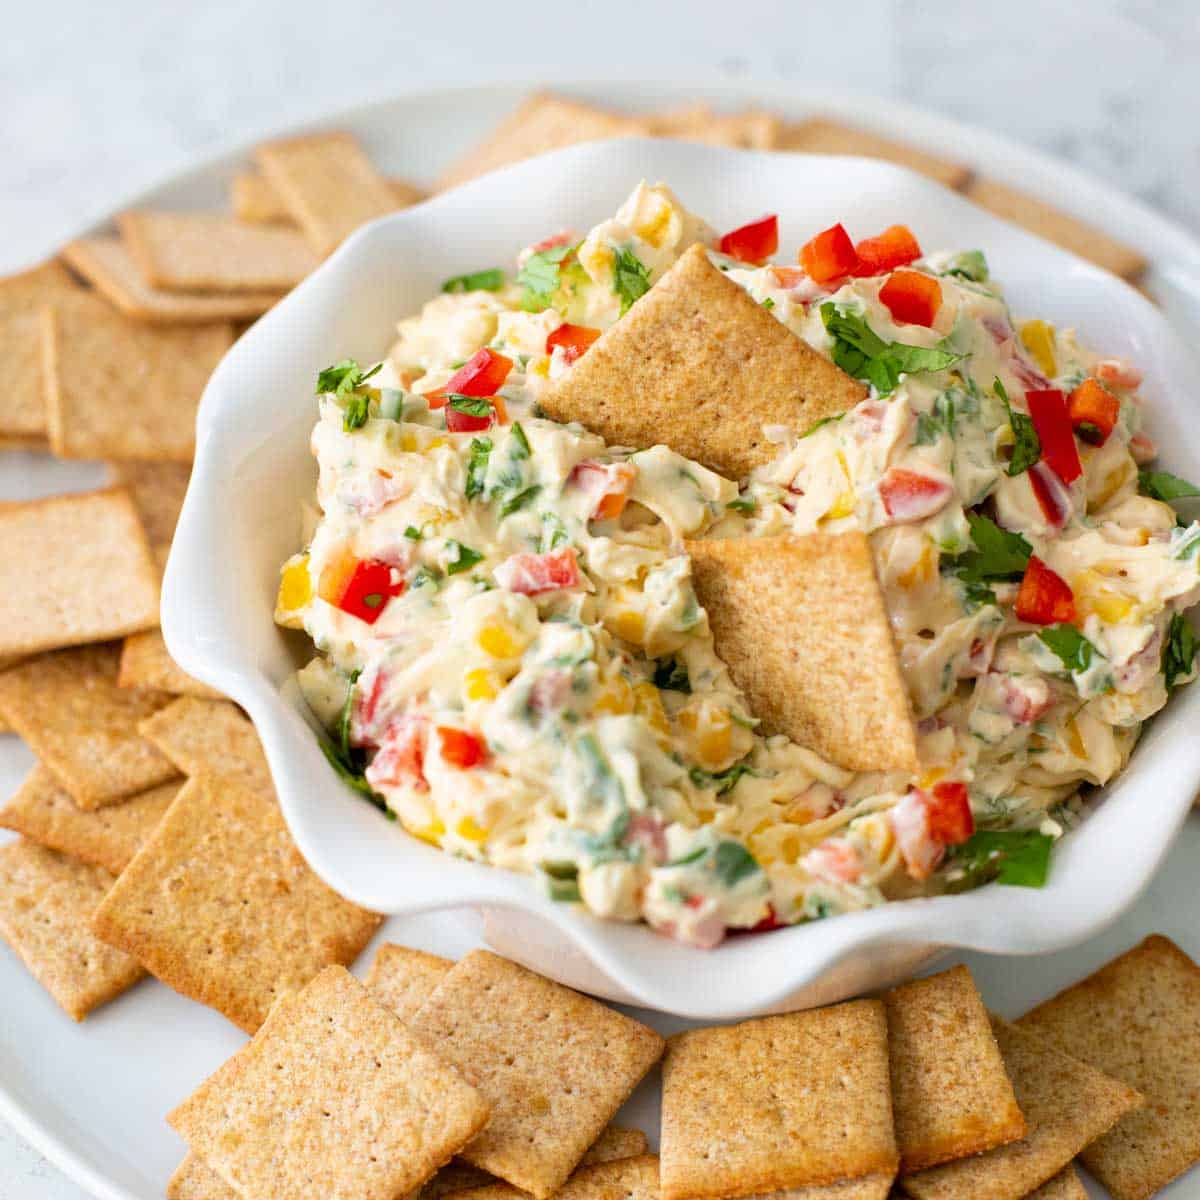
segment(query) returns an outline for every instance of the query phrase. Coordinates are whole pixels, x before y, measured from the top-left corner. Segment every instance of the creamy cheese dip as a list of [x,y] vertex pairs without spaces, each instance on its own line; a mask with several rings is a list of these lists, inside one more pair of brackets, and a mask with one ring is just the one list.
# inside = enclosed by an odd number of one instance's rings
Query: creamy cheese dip
[[[818,238],[801,253],[807,268],[768,266],[736,234],[720,240],[665,187],[640,184],[617,213],[580,238],[566,231],[520,253],[516,283],[493,270],[461,278],[398,326],[397,340],[375,373],[346,362],[323,373],[312,447],[319,464],[319,517],[307,547],[284,565],[276,620],[307,631],[319,654],[299,675],[305,698],[329,732],[331,762],[414,835],[455,855],[534,875],[552,897],[711,947],[729,930],[774,927],[989,880],[1040,883],[1049,846],[1073,821],[1082,785],[1103,785],[1124,767],[1143,724],[1194,671],[1194,644],[1180,614],[1200,596],[1200,531],[1154,495],[1177,494],[1182,480],[1138,469],[1153,456],[1133,367],[1097,356],[1040,320],[1016,325],[979,252],[927,255],[862,252],[856,274],[824,279]],[[538,397],[697,240],[711,246],[712,260],[794,334],[873,386],[856,408],[811,430],[769,427],[779,457],[747,480],[728,480],[660,445],[624,449],[538,415]],[[918,730],[920,774],[849,773],[780,736],[764,736],[719,657],[691,584],[684,539],[857,529],[869,534]]]

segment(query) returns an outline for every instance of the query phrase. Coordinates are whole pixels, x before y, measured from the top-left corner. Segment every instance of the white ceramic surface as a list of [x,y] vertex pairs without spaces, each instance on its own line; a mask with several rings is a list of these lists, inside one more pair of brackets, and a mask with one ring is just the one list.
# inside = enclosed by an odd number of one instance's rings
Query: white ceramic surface
[[312,496],[314,470],[307,446],[313,418],[312,382],[319,367],[346,355],[369,361],[384,352],[396,318],[414,310],[448,275],[511,259],[513,249],[561,226],[584,229],[611,212],[639,178],[669,180],[687,205],[725,229],[766,208],[779,211],[785,247],[840,218],[861,233],[901,220],[914,228],[925,246],[983,246],[1017,313],[1034,312],[1080,329],[1086,341],[1145,365],[1154,436],[1167,448],[1166,465],[1194,475],[1200,460],[1200,439],[1182,406],[1195,368],[1160,313],[1137,292],[1093,267],[991,217],[925,180],[885,164],[860,160],[757,154],[651,141],[622,141],[574,148],[514,167],[364,228],[235,346],[209,383],[201,411],[196,469],[167,572],[162,621],[171,651],[184,668],[232,696],[250,712],[262,736],[291,829],[310,863],[334,887],[362,904],[395,914],[464,906],[511,911],[505,947],[539,970],[600,994],[691,1017],[725,1018],[822,1003],[892,981],[942,945],[1011,954],[1043,953],[1079,942],[1118,916],[1143,889],[1183,820],[1200,783],[1200,746],[1185,729],[1200,713],[1200,690],[1185,691],[1154,724],[1132,764],[1082,826],[1057,848],[1050,883],[1042,890],[989,887],[967,895],[901,903],[758,937],[733,937],[712,954],[667,941],[645,928],[597,921],[542,897],[529,879],[451,858],[410,837],[347,791],[329,770],[284,684],[309,652],[302,637],[276,631],[270,620],[279,563],[299,546],[299,504]]

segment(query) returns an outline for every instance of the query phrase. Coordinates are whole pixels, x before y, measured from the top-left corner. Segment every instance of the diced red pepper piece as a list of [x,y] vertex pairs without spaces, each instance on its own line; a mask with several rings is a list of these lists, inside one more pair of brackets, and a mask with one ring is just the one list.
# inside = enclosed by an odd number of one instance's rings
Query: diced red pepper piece
[[637,476],[637,467],[630,463],[600,463],[588,460],[577,464],[570,474],[569,481],[595,497],[595,505],[591,514],[591,519],[602,520],[614,519],[622,515]]
[[1088,378],[1072,391],[1068,400],[1068,415],[1072,426],[1078,436],[1092,444],[1103,445],[1116,425],[1120,412],[1120,400],[1096,380]]
[[480,737],[468,731],[453,727],[437,726],[441,757],[450,764],[462,769],[474,767],[486,758],[486,745]]
[[491,406],[491,410],[487,415],[479,416],[463,412],[452,406],[446,409],[446,431],[456,433],[475,432],[490,428],[493,424],[506,423],[507,417],[503,399],[498,396],[477,398],[486,400]]
[[767,909],[767,914],[745,932],[754,933],[768,932],[787,927],[785,923],[779,919],[773,906],[768,902]]
[[404,714],[391,723],[385,733],[378,751],[366,769],[366,779],[376,789],[409,785],[421,791],[429,790],[423,767],[427,722],[424,717]]
[[451,393],[476,397],[491,397],[502,387],[513,366],[513,360],[484,347],[480,350],[452,376],[442,388],[426,394],[426,399],[431,409],[443,407]]
[[379,559],[358,560],[349,554],[329,563],[322,572],[318,587],[319,598],[371,625],[377,621],[389,599],[402,594],[406,587],[406,581],[394,567]]
[[779,286],[786,289],[792,289],[809,277],[801,268],[777,265],[773,265],[771,269]]
[[740,227],[722,236],[719,242],[719,251],[740,261],[760,266],[779,250],[778,215],[771,214]]
[[811,279],[820,284],[825,284],[852,274],[858,269],[858,259],[854,246],[844,227],[840,223],[820,233],[803,246],[799,252],[799,261]]
[[974,833],[974,819],[970,806],[967,786],[964,782],[944,781],[934,786],[928,802],[930,834],[937,840],[946,845],[955,845],[966,841]]
[[532,595],[579,586],[580,578],[575,547],[565,546],[545,554],[527,553],[514,554],[496,567],[493,573],[497,583],[508,590],[519,594]]
[[885,511],[892,521],[898,523],[925,519],[943,508],[953,493],[953,487],[950,482],[904,468],[892,467],[884,474],[879,484],[879,492]]
[[1032,421],[1041,443],[1043,460],[1065,484],[1070,484],[1083,473],[1064,395],[1060,389],[1049,388],[1026,391],[1026,401]]
[[1071,624],[1077,620],[1077,612],[1073,593],[1068,583],[1036,556],[1031,556],[1015,602],[1015,613],[1020,620],[1033,624],[1045,625],[1064,623]]
[[921,249],[917,240],[907,226],[897,224],[890,227],[876,237],[861,240],[855,249],[860,263],[855,273],[860,276],[873,276],[885,274],[899,267],[906,266],[921,257]]
[[545,348],[547,354],[551,354],[556,347],[562,347],[564,360],[569,364],[574,362],[602,335],[600,330],[586,326],[564,323],[547,336]]
[[893,272],[880,290],[879,299],[888,309],[896,322],[927,327],[932,327],[942,304],[942,291],[938,280],[921,272],[907,269],[901,269]]

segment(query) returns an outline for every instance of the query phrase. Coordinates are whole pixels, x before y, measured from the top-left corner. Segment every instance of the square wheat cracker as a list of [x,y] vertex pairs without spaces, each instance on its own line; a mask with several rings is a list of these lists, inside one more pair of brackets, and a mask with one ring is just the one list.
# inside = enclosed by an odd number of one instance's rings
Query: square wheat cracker
[[[573,1174],[555,1193],[555,1200],[658,1200],[659,1188],[658,1160],[655,1155],[645,1155],[583,1167]],[[527,1194],[507,1183],[495,1182],[454,1193],[458,1200],[527,1200]]]
[[225,700],[205,700],[193,697],[180,697],[140,723],[138,732],[155,746],[187,776],[208,775],[229,779],[250,788],[273,792],[273,780],[258,736],[252,724],[232,702]]
[[90,929],[90,914],[111,886],[114,877],[102,868],[74,861],[26,840],[0,847],[0,934],[57,1003],[76,1021],[129,988],[145,974],[135,959],[98,941]]
[[[253,172],[244,172],[234,176],[231,187],[231,206],[236,217],[241,221],[252,223],[294,223],[291,213],[277,190],[263,175]],[[393,192],[397,208],[407,207],[423,197],[421,191],[405,180],[392,178],[387,181]]]
[[1033,196],[988,179],[977,179],[966,188],[965,195],[973,203],[997,216],[1021,227],[1128,281],[1135,281],[1146,271],[1147,261],[1140,252],[1079,219]]
[[1025,1138],[1007,1145],[900,1178],[900,1187],[915,1200],[1018,1200],[1058,1174],[1081,1150],[1112,1127],[1120,1118],[1143,1102],[1138,1092],[1061,1052],[1045,1039],[993,1016],[993,1029],[1019,1104],[1032,1131]]
[[454,163],[438,180],[434,191],[443,191],[500,168],[546,152],[585,142],[647,132],[646,122],[622,114],[612,113],[573,99],[539,92],[530,97],[480,143],[474,146]]
[[5,547],[0,566],[0,656],[14,658],[63,647],[121,637],[158,625],[159,574],[130,496],[119,488],[61,495],[33,501],[0,504],[0,541]]
[[1068,1166],[1064,1170],[1028,1195],[1024,1200],[1088,1200],[1088,1194],[1073,1166]]
[[778,448],[765,438],[764,424],[785,424],[800,432],[823,418],[845,412],[865,397],[867,390],[789,330],[709,261],[705,246],[697,243],[539,399],[549,417],[560,422],[578,421],[613,444],[644,448],[661,442],[666,431],[672,449],[730,477],[739,479],[776,458]]
[[122,647],[118,680],[119,686],[129,688],[151,688],[175,695],[214,700],[223,699],[222,694],[185,673],[169,655],[161,630],[150,630],[126,638]]
[[152,974],[180,993],[214,1008],[250,1034],[259,1028],[279,996],[304,986],[327,966],[352,963],[378,927],[381,918],[347,901],[326,886],[306,864],[289,834],[272,790],[252,790],[227,777],[194,777],[189,781],[96,912],[93,925],[100,938],[136,956]]
[[916,770],[916,731],[867,537],[857,532],[687,542],[693,585],[713,633],[715,650],[769,733],[782,733],[849,770]]
[[386,943],[377,950],[365,981],[366,985],[382,1003],[406,1021],[422,1007],[445,976],[455,965],[454,961],[423,951],[391,943]]
[[461,1153],[466,1161],[543,1200],[564,1182],[628,1096],[661,1055],[664,1041],[656,1032],[606,1006],[485,951],[476,950],[456,964],[409,1023],[416,1034],[481,1090],[493,1110],[487,1129]]
[[119,646],[103,644],[53,652],[24,662],[0,675],[0,711],[81,809],[91,810],[112,804],[174,778],[178,773],[169,759],[137,732],[138,722],[171,701],[164,693],[120,688],[117,684]]
[[732,114],[716,114],[705,103],[648,115],[645,119],[650,135],[716,145],[765,150],[773,149],[778,138],[780,125],[778,118],[765,111],[753,110]]
[[162,462],[142,462],[126,460],[110,462],[109,471],[114,483],[123,486],[129,491],[153,553],[164,558],[172,542],[188,487],[192,468],[190,463]]
[[482,1128],[489,1114],[486,1099],[415,1039],[402,1022],[340,966],[323,970],[301,992],[283,998],[252,1042],[204,1082],[196,1092],[168,1115],[168,1120],[206,1164],[241,1195],[286,1200],[352,1196],[364,1200],[394,1200],[416,1189]]
[[153,830],[180,789],[181,784],[174,782],[164,784],[106,807],[91,811],[81,810],[48,769],[38,763],[30,772],[14,796],[0,812],[0,827],[16,831],[34,842],[83,862],[103,867],[115,876],[121,873]]
[[300,234],[292,229],[249,225],[220,213],[143,211],[122,212],[117,219],[123,243],[149,286],[169,291],[194,293],[285,292],[296,285],[316,268],[317,260]]
[[819,154],[850,155],[883,160],[919,173],[954,191],[963,188],[972,175],[972,167],[944,159],[906,144],[899,143],[866,130],[824,118],[815,118],[782,129],[776,145],[777,149]]
[[48,262],[21,274],[0,278],[0,339],[5,351],[5,386],[0,392],[0,435],[6,444],[34,448],[44,445],[47,430],[40,311],[43,305],[65,295],[76,295],[82,289],[59,263]]
[[418,188],[410,188],[406,198],[400,199],[395,181],[389,181],[377,172],[356,137],[343,131],[308,135],[258,146],[256,154],[261,171],[277,193],[314,252],[323,259],[361,225],[418,201],[422,195]]
[[158,327],[137,323],[93,295],[82,294],[59,300],[43,311],[43,348],[47,389],[47,422],[51,447],[58,457],[190,462],[195,452],[195,419],[201,395],[214,368],[232,343],[232,328],[226,323],[191,327]]
[[804,1188],[882,1175],[890,1179],[897,1163],[888,1078],[886,1018],[880,1001],[860,1000],[827,1008],[682,1033],[671,1039],[663,1069],[661,1162],[663,1200],[716,1200]]
[[114,305],[133,319],[152,324],[200,324],[219,321],[252,319],[264,313],[281,298],[281,291],[231,293],[189,294],[157,288],[147,283],[124,242],[116,236],[100,235],[70,242],[61,249],[60,256]]
[[959,967],[897,987],[883,996],[888,1022],[892,1097],[901,1172],[909,1173],[1016,1141],[1028,1133],[984,1006],[967,967]]
[[1080,982],[1035,1008],[1018,1023],[1045,1036],[1059,1047],[1143,1093],[1147,1104],[1131,1113],[1081,1154],[1084,1164],[1117,1200],[1143,1200],[1200,1160],[1200,968],[1169,939],[1155,934]]

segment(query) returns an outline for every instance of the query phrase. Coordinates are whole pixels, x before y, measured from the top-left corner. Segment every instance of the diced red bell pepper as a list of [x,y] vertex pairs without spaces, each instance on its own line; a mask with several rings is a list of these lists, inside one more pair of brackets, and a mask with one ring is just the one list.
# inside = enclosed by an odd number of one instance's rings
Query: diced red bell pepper
[[602,335],[600,330],[586,326],[564,323],[547,336],[545,348],[547,354],[551,354],[556,347],[562,347],[565,362],[569,364],[575,362]]
[[1065,398],[1061,390],[1050,388],[1026,391],[1026,402],[1042,448],[1042,459],[1064,483],[1069,485],[1083,473]]
[[809,277],[801,268],[777,265],[773,265],[771,269],[778,286],[787,289],[792,289]]
[[825,284],[855,273],[858,266],[858,258],[854,245],[844,227],[840,223],[820,233],[803,246],[799,252],[799,262],[811,279],[820,284]]
[[1095,379],[1088,378],[1072,391],[1068,400],[1068,415],[1072,426],[1078,436],[1092,444],[1102,445],[1106,442],[1117,422],[1120,412],[1120,400]]
[[424,771],[424,755],[427,720],[421,716],[407,714],[399,717],[390,724],[383,737],[378,751],[366,769],[366,779],[376,789],[405,785],[412,786],[421,791],[429,790]]
[[507,419],[506,409],[502,397],[498,396],[477,398],[486,400],[491,406],[491,410],[487,415],[479,416],[463,412],[451,406],[446,410],[446,427],[448,432],[460,433],[481,431],[489,428],[494,424],[505,424]]
[[879,300],[888,308],[895,322],[932,328],[942,304],[942,291],[938,280],[921,272],[907,269],[901,269],[893,272],[879,291]]
[[886,513],[892,521],[898,523],[925,519],[943,508],[953,493],[953,486],[947,481],[904,468],[892,467],[882,477],[879,484],[879,494]]
[[544,554],[524,553],[514,554],[496,567],[493,573],[497,583],[508,590],[519,594],[532,595],[579,586],[580,578],[575,547],[565,546]]
[[719,251],[740,261],[759,266],[777,252],[779,244],[778,215],[771,214],[740,227],[722,236],[719,242]]
[[371,625],[377,621],[390,598],[403,594],[407,582],[393,566],[379,559],[358,560],[351,555],[344,555],[328,564],[322,572],[318,587],[320,598],[343,611]]
[[616,519],[622,514],[637,476],[637,467],[630,463],[600,463],[588,460],[577,464],[570,474],[569,481],[595,497],[595,504],[590,517],[596,520]]
[[876,237],[861,240],[856,247],[859,264],[855,274],[861,276],[873,276],[885,274],[899,267],[906,266],[921,257],[921,249],[913,233],[904,225],[893,225]]
[[773,906],[768,902],[767,909],[767,914],[745,932],[752,933],[759,933],[772,931],[786,927],[785,923],[779,919]]
[[1022,581],[1015,604],[1015,614],[1021,620],[1032,624],[1045,625],[1076,622],[1077,612],[1072,589],[1063,579],[1036,556],[1031,557]]
[[426,394],[426,399],[431,409],[442,408],[446,403],[449,395],[458,394],[476,397],[492,397],[503,385],[513,366],[513,360],[484,347],[480,350],[452,376],[442,388]]
[[437,726],[439,740],[441,758],[457,768],[466,769],[476,766],[486,758],[486,746],[483,740],[473,733],[454,727]]
[[966,841],[974,833],[974,818],[970,807],[967,785],[961,782],[945,781],[934,785],[928,804],[930,833],[937,840],[946,845],[955,845]]

